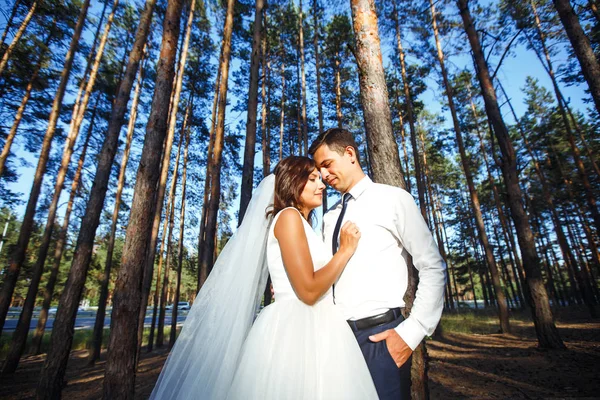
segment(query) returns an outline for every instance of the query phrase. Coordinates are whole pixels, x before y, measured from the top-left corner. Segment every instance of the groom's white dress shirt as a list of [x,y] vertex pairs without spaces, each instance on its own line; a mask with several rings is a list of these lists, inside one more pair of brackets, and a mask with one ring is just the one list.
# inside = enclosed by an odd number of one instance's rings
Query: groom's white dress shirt
[[[348,263],[335,286],[335,302],[347,320],[355,320],[383,313],[391,308],[404,307],[404,297],[408,282],[408,271],[406,259],[406,251],[413,256],[413,263],[419,272],[419,283],[410,316],[395,329],[413,351],[426,335],[432,334],[441,316],[445,284],[445,266],[432,235],[411,195],[403,189],[373,182],[367,175],[350,190],[352,197],[348,202],[343,221],[352,221],[360,228],[361,236],[357,250]],[[325,244],[331,249],[333,231],[342,208],[341,202],[323,217]]]

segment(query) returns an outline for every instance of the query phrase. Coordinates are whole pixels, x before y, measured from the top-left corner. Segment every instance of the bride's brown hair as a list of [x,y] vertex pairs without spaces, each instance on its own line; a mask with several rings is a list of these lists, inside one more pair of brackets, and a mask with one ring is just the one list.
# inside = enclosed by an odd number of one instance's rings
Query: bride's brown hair
[[267,216],[273,216],[282,210],[287,207],[294,207],[300,210],[301,206],[300,199],[302,193],[310,175],[316,168],[315,161],[307,157],[299,156],[289,156],[278,163],[274,171],[275,179],[274,203],[272,208],[267,212]]

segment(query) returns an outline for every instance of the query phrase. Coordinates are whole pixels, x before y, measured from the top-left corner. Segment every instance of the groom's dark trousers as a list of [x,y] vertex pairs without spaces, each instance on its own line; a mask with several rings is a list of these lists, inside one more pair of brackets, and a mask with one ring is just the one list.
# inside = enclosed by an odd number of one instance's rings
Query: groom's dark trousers
[[411,382],[410,373],[412,356],[399,369],[396,365],[389,352],[385,341],[373,342],[369,340],[369,336],[397,327],[404,319],[399,310],[394,308],[394,320],[380,325],[361,329],[357,329],[356,325],[351,320],[349,323],[355,335],[364,356],[372,377],[380,400],[410,400],[410,386]]

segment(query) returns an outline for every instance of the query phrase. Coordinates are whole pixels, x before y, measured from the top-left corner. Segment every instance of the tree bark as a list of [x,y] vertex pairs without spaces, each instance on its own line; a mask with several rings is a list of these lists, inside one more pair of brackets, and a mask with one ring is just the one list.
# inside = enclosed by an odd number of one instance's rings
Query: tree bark
[[588,84],[597,111],[600,112],[600,65],[591,47],[590,43],[581,26],[579,20],[572,7],[569,0],[552,0],[571,43],[575,54],[578,59],[583,74]]
[[500,280],[500,276],[493,252],[485,228],[485,224],[481,210],[478,193],[475,186],[470,166],[470,160],[466,153],[459,121],[454,101],[453,89],[449,81],[437,25],[437,21],[436,12],[433,0],[429,0],[432,19],[432,26],[437,50],[437,54],[452,120],[462,165],[469,192],[471,207],[476,224],[479,240],[484,250],[486,260],[491,276],[498,303],[498,313],[501,333],[510,333],[510,327],[507,301],[502,288]]
[[533,301],[532,314],[539,344],[543,348],[565,348],[556,328],[541,274],[539,259],[535,248],[535,244],[528,217],[523,206],[523,197],[519,183],[517,171],[515,150],[512,144],[498,105],[495,89],[491,80],[487,63],[482,50],[477,33],[468,8],[467,0],[458,0],[459,9],[472,50],[478,77],[482,90],[487,114],[502,153],[502,168],[506,186],[511,215],[515,224],[523,261],[528,286]]
[[280,53],[281,63],[281,68],[280,72],[281,78],[281,89],[280,112],[280,121],[279,144],[279,161],[281,161],[283,157],[283,146],[284,134],[285,112],[285,91],[286,87],[285,70],[285,48],[282,42],[281,37],[283,34],[281,29],[280,33],[279,40],[281,55]]
[[61,193],[66,177],[76,141],[79,134],[85,111],[89,102],[103,51],[119,0],[115,0],[112,12],[107,22],[91,72],[81,104],[79,108],[77,117],[72,121],[63,152],[62,158],[54,188],[52,200],[48,210],[47,221],[39,248],[27,295],[18,325],[13,336],[12,350],[4,365],[3,373],[13,373],[16,369],[26,341],[39,286],[50,245]]
[[85,0],[82,6],[69,49],[66,55],[59,85],[56,92],[49,118],[48,126],[44,136],[33,181],[32,187],[21,226],[18,241],[14,250],[9,259],[9,265],[0,294],[0,334],[3,327],[19,273],[25,259],[27,249],[32,232],[37,203],[42,186],[44,176],[50,155],[51,146],[60,114],[60,110],[68,82],[79,41],[85,22],[89,5],[89,0]]
[[261,121],[262,143],[263,167],[263,179],[270,174],[271,166],[271,144],[269,119],[270,101],[270,72],[269,49],[267,41],[268,33],[267,11],[263,10],[264,15],[264,31],[261,38],[262,68],[262,80]]
[[304,149],[303,154],[308,156],[308,132],[307,109],[306,81],[305,66],[304,38],[303,15],[303,11],[302,0],[299,0],[299,40],[300,54],[301,76],[302,109],[302,134]]
[[[186,141],[184,149],[184,156],[182,177],[181,188],[182,186],[180,219],[179,232],[178,253],[178,257],[176,278],[175,295],[173,303],[173,311],[171,321],[171,328],[169,344],[169,351],[175,343],[176,337],[178,306],[180,297],[181,279],[183,256],[183,246],[185,221],[186,191],[187,167],[189,143],[190,141],[190,130],[186,126]],[[191,103],[188,107],[188,113],[191,107]]]
[[19,107],[15,116],[9,132],[5,140],[4,146],[0,155],[0,178],[4,171],[6,161],[8,157],[22,119],[26,107],[30,98],[33,87],[38,77],[44,62],[46,62],[46,58],[48,51],[48,47],[54,35],[54,31],[56,24],[56,19],[55,19],[44,42],[44,45],[39,55],[38,60],[33,73],[27,85]]
[[15,1],[12,8],[10,16],[6,19],[6,23],[4,31],[0,40],[0,48],[4,48],[5,41],[8,33],[10,29],[11,28],[19,6],[21,0],[15,0]]
[[425,193],[420,162],[418,149],[412,100],[406,69],[405,58],[405,54],[402,46],[398,6],[398,0],[394,0],[393,6],[394,6],[393,14],[395,24],[397,49],[400,57],[401,70],[405,100],[407,111],[407,115],[411,136],[411,144],[413,152],[413,160],[415,168],[415,179],[416,179],[419,204],[422,216],[426,219]]
[[28,12],[16,33],[11,43],[6,50],[0,60],[0,77],[5,69],[9,58],[20,39],[25,31],[33,16],[36,10],[40,0],[35,0],[31,6]]
[[[360,93],[364,117],[369,159],[375,181],[405,188],[405,182],[401,173],[400,160],[393,134],[386,82],[383,68],[377,18],[374,1],[364,0],[351,0],[352,18],[355,41],[355,55],[359,73]],[[412,382],[411,392],[414,399],[428,399],[427,370],[427,355],[425,344],[421,343],[413,353]],[[406,308],[408,313],[416,291],[416,279],[412,279],[413,284],[408,284]],[[408,267],[409,276],[416,274],[411,260]]]
[[141,68],[139,69],[137,81],[132,102],[125,145],[123,152],[117,186],[117,189],[111,223],[111,229],[108,243],[104,277],[101,282],[100,295],[93,333],[90,351],[88,357],[88,364],[93,365],[100,357],[108,296],[108,291],[113,260],[113,256],[119,213],[121,202],[122,194],[125,184],[126,172],[137,116],[137,112],[141,90],[144,79],[144,67],[143,62]]
[[256,141],[257,120],[258,98],[258,87],[260,60],[260,53],[263,9],[266,5],[266,0],[256,0],[255,7],[255,17],[253,27],[253,33],[250,74],[248,96],[248,102],[245,143],[244,152],[239,211],[238,226],[241,224],[250,200],[252,196],[252,192],[254,180],[254,164]]
[[[173,140],[174,137],[185,68],[188,52],[196,1],[191,1],[186,24],[186,29],[185,33],[182,37],[183,42],[180,52],[178,69],[175,87],[172,94],[171,105],[169,113],[167,137],[164,146],[159,182],[156,191],[156,197],[154,210],[153,223],[147,252],[145,256],[139,320],[138,321],[136,364],[138,359],[142,343],[145,315],[151,288],[152,282],[157,240],[164,199],[165,190],[167,182],[170,163],[170,158]],[[186,110],[186,115],[184,125],[187,123],[187,118],[188,114]]]
[[64,384],[63,380],[73,337],[75,319],[80,298],[83,288],[92,254],[94,240],[96,231],[102,211],[112,165],[118,146],[119,134],[123,121],[133,84],[148,35],[152,14],[156,0],[147,0],[138,26],[134,45],[130,55],[125,74],[120,86],[112,111],[104,142],[98,158],[96,173],[84,216],[82,220],[68,281],[62,294],[53,329],[51,341],[51,347],[41,372],[41,378],[35,395],[38,399],[59,397]]
[[206,239],[201,262],[201,269],[207,270],[207,276],[212,268],[214,259],[216,229],[220,198],[220,182],[222,155],[225,125],[225,116],[227,100],[228,77],[231,51],[231,39],[233,24],[233,19],[235,0],[227,0],[227,12],[223,32],[223,42],[221,70],[221,77],[219,89],[218,114],[215,133],[214,150],[211,161],[211,170],[210,195],[209,204],[207,210],[207,218],[205,230],[205,237]]
[[78,162],[77,168],[72,183],[68,202],[61,229],[59,233],[55,249],[53,263],[48,281],[43,292],[43,305],[39,315],[36,329],[34,333],[30,350],[30,354],[35,355],[40,354],[42,341],[48,317],[48,311],[50,307],[56,282],[58,277],[62,256],[66,242],[70,219],[78,189],[81,182],[81,176],[89,144],[93,131],[96,112],[96,105],[93,110],[88,130]]
[[116,280],[113,296],[113,307],[105,377],[103,384],[103,399],[132,399],[134,395],[138,320],[140,309],[144,264],[140,262],[147,252],[150,239],[156,206],[155,191],[160,178],[159,169],[163,144],[167,133],[168,107],[172,91],[182,6],[183,0],[169,0],[163,26],[163,35],[154,94],[139,168],[137,173],[134,194],[123,251],[122,264]]
[[319,25],[318,10],[319,6],[318,4],[318,0],[313,0],[313,4],[312,8],[313,14],[313,41],[315,62],[316,76],[317,107],[318,111],[319,134],[323,132],[323,118],[322,101],[321,90],[320,67],[319,39],[320,37]]

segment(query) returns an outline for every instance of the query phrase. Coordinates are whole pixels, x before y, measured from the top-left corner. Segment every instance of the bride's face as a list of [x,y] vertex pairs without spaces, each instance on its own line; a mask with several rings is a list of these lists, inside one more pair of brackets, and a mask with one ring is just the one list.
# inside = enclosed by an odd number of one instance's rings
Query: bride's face
[[317,170],[315,169],[310,175],[301,194],[300,198],[300,202],[303,208],[307,209],[309,211],[318,207],[322,204],[323,196],[323,191],[325,187]]

